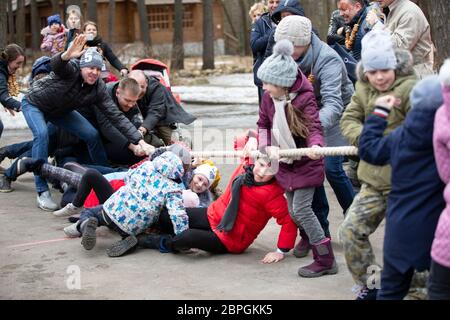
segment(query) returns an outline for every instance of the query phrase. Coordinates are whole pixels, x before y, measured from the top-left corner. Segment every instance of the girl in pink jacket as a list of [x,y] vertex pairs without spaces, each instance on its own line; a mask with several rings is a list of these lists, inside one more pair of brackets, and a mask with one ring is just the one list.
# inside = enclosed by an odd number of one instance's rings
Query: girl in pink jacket
[[67,37],[66,33],[67,31],[61,20],[61,19],[58,13],[47,18],[48,26],[40,31],[44,37],[41,44],[41,50],[44,52],[49,53],[50,56],[64,51],[66,45]]
[[432,258],[432,262],[428,287],[429,293],[429,298],[435,300],[437,299],[450,300],[450,60],[448,58],[441,69],[439,76],[443,86],[443,93],[444,105],[437,111],[435,119],[433,140],[436,163],[440,177],[446,185],[444,192],[444,197],[447,203],[446,207],[442,213],[436,231],[431,254]]

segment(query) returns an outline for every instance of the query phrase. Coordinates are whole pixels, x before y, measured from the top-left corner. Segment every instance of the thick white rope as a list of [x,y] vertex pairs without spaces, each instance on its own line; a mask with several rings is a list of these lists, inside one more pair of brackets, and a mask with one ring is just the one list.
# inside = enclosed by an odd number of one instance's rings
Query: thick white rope
[[[342,147],[334,147],[312,148],[286,149],[279,151],[279,157],[291,157],[306,156],[309,152],[313,152],[317,155],[324,156],[335,156],[354,155],[358,155],[358,148],[351,146],[346,146]],[[196,158],[209,158],[213,157],[220,158],[232,158],[243,157],[243,150],[237,151],[191,151],[191,155]],[[254,151],[249,155],[252,157],[256,157],[261,153],[258,151]]]

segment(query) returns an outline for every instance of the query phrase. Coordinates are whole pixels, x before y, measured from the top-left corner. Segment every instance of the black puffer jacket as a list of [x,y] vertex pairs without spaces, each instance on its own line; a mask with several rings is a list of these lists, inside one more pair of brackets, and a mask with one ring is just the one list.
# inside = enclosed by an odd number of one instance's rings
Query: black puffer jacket
[[8,66],[7,62],[3,59],[0,59],[0,104],[1,104],[5,107],[12,110],[19,111],[21,107],[21,103],[17,100],[10,96],[8,89],[8,79],[9,77]]
[[[128,140],[120,131],[116,129],[105,115],[95,106],[94,110],[96,114],[96,118],[103,140],[107,143],[113,143],[120,146],[124,147],[128,146],[130,142]],[[120,108],[116,93],[118,86],[119,82],[107,83],[107,91],[110,96],[114,102],[116,108],[133,124],[135,128],[139,128],[143,122],[143,118],[141,114],[137,105],[128,111],[124,113]]]
[[25,97],[29,102],[37,107],[49,119],[61,117],[78,108],[89,107],[95,104],[99,109],[124,136],[131,142],[137,144],[142,138],[140,134],[135,127],[118,109],[107,92],[106,86],[104,82],[99,80],[93,85],[89,85],[84,82],[81,73],[78,60],[64,61],[61,58],[61,54],[53,55],[51,63],[53,71],[47,76],[34,82],[29,91]]
[[148,77],[148,86],[147,91],[143,98],[138,101],[139,108],[144,118],[142,126],[148,130],[153,130],[156,125],[161,125],[165,126],[174,123],[182,123],[187,125],[196,120],[196,117],[186,112],[180,104],[178,104],[171,92],[154,77]]

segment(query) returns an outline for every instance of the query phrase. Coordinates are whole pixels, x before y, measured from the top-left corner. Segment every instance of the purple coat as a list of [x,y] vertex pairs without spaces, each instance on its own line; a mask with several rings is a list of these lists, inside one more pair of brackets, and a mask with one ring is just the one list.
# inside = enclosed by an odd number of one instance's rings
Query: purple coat
[[[314,145],[324,146],[324,141],[321,124],[319,116],[319,110],[312,85],[299,69],[297,80],[290,89],[291,93],[296,92],[297,96],[292,102],[293,107],[301,111],[310,123],[309,128],[309,136],[305,139],[295,138],[297,148],[301,148],[310,147]],[[280,163],[279,169],[276,178],[279,183],[285,190],[290,191],[302,188],[317,187],[322,185],[324,181],[324,160],[312,160],[306,156],[290,164]],[[262,149],[271,144],[271,132],[275,111],[275,107],[272,99],[269,93],[265,92],[259,111],[259,119],[257,123],[260,143],[259,148]]]
[[431,253],[433,260],[443,266],[450,268],[450,183],[450,85],[443,88],[444,105],[437,111],[435,120],[433,141],[434,145],[436,163],[440,177],[447,186],[444,191],[444,196],[446,203],[446,207],[440,217],[436,231]]

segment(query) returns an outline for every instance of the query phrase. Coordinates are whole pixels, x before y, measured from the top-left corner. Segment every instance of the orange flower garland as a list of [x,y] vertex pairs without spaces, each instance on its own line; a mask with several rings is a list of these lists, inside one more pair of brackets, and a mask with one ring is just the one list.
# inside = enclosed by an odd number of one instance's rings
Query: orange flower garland
[[351,33],[348,30],[346,33],[345,45],[348,50],[352,50],[357,34],[359,30],[360,25],[358,23],[354,25],[352,30]]
[[15,75],[9,75],[8,80],[8,84],[7,82],[8,88],[8,92],[10,96],[18,97],[16,96],[18,96],[20,92],[20,88],[16,80],[16,79]]

